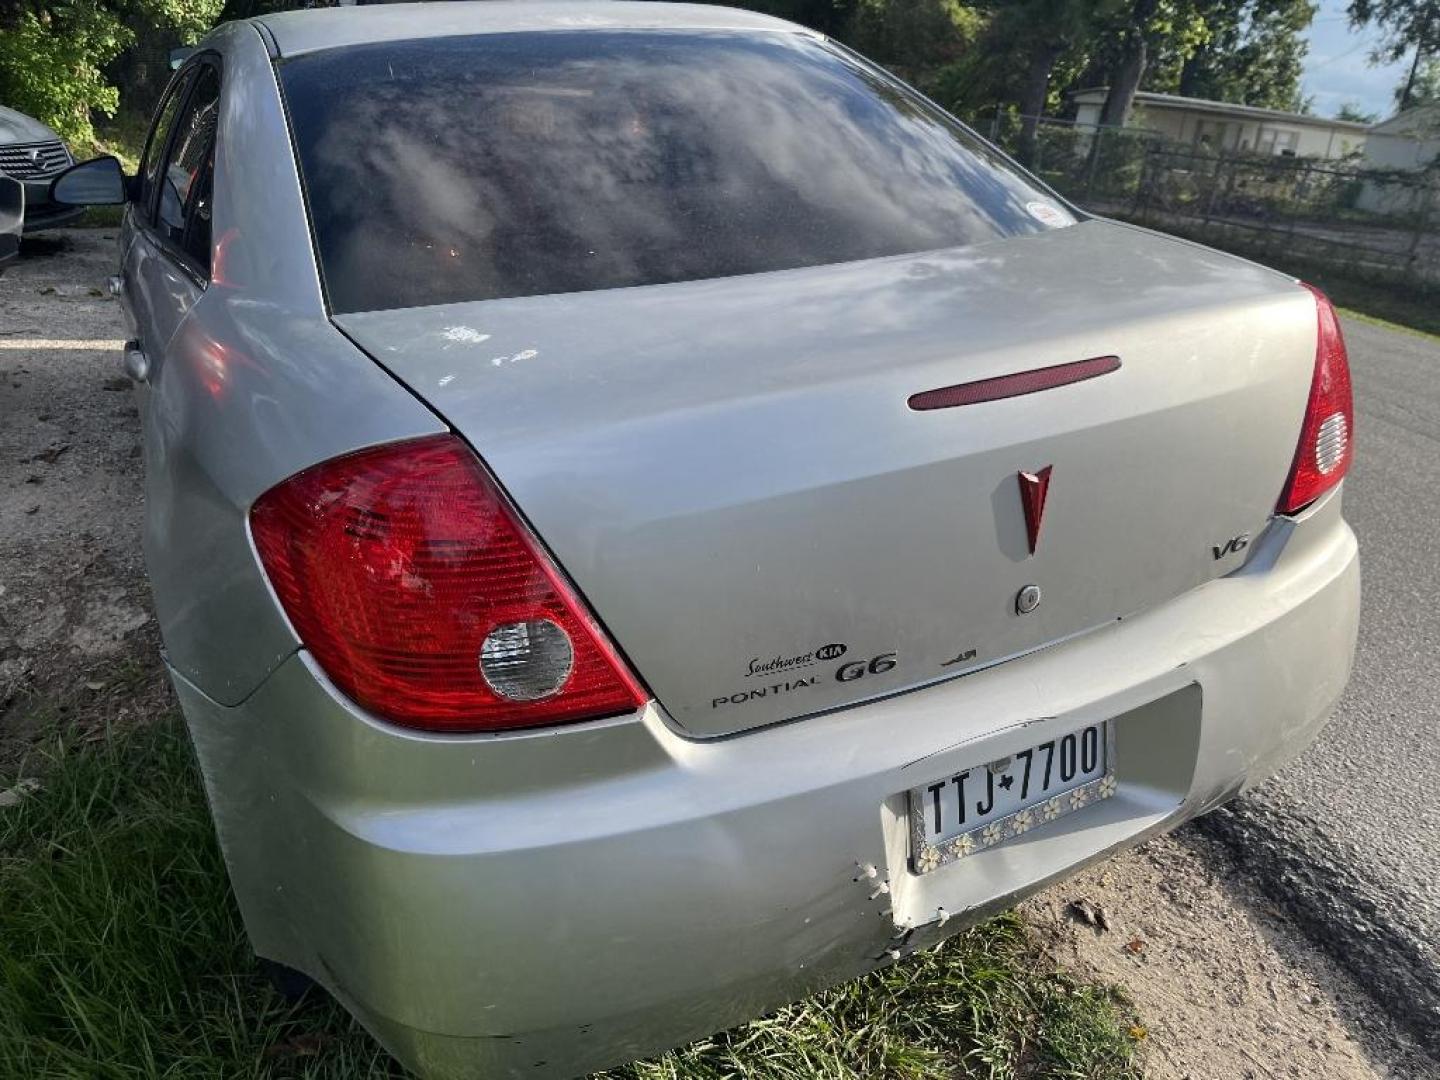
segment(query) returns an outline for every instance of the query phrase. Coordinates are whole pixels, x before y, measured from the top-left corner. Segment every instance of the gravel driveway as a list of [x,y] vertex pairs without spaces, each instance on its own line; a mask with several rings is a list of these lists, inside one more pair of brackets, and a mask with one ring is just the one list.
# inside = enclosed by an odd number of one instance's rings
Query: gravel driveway
[[[1028,916],[1059,959],[1128,989],[1146,1020],[1153,1076],[1215,1080],[1249,1077],[1440,1077],[1435,1061],[1389,1018],[1407,1012],[1391,977],[1372,979],[1366,963],[1408,963],[1422,986],[1435,972],[1414,966],[1436,936],[1437,826],[1435,711],[1440,498],[1436,393],[1440,348],[1419,338],[1348,324],[1360,392],[1360,463],[1346,498],[1365,547],[1366,601],[1357,679],[1325,741],[1256,800],[1208,821],[1218,841],[1188,830],[1061,885],[1025,906]],[[142,470],[136,411],[117,363],[123,330],[118,306],[103,289],[114,262],[113,230],[74,230],[38,239],[0,280],[0,776],[10,775],[34,734],[17,724],[27,702],[84,693],[100,671],[127,664],[141,670],[136,697],[116,703],[106,723],[158,708],[158,646],[143,578],[140,537]],[[1106,909],[1109,932],[1077,921],[1069,905],[1076,898]],[[1355,937],[1401,942],[1400,952],[1365,953],[1348,947]],[[1348,889],[1316,889],[1311,879],[1341,879]]]
[[[71,690],[89,680],[97,667],[135,656],[153,657],[153,629],[143,571],[140,528],[142,467],[137,414],[117,361],[123,330],[119,306],[105,291],[105,278],[115,270],[113,230],[89,230],[50,234],[26,242],[23,257],[0,276],[0,710],[20,694]],[[13,712],[0,712],[0,768],[24,746],[24,732],[14,730]]]

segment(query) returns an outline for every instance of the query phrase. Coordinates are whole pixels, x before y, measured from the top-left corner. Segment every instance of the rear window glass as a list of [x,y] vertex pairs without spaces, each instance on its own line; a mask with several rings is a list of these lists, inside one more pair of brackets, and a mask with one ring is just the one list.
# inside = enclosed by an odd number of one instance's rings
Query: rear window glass
[[337,313],[663,283],[771,271],[964,245],[1069,224],[1072,216],[968,131],[876,69],[832,45],[799,34],[586,30],[514,33],[379,43],[306,55],[283,63],[281,73],[329,301]]

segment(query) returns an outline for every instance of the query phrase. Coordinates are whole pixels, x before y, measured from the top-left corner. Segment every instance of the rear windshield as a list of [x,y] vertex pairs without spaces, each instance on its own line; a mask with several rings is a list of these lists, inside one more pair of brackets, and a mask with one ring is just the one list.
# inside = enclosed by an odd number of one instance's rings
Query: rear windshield
[[313,53],[283,63],[281,74],[329,301],[335,313],[655,284],[795,268],[971,244],[1073,222],[1063,208],[968,131],[887,76],[835,46],[800,34],[584,30],[498,34],[382,43]]

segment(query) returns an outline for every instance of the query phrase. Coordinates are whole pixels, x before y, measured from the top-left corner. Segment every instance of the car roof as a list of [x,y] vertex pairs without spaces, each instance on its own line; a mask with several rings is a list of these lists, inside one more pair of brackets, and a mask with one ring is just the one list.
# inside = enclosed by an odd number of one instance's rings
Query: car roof
[[529,31],[603,29],[656,29],[774,31],[814,34],[803,27],[759,13],[705,4],[666,3],[649,0],[441,0],[437,2],[364,5],[284,11],[255,18],[269,31],[282,58],[350,45],[451,36]]

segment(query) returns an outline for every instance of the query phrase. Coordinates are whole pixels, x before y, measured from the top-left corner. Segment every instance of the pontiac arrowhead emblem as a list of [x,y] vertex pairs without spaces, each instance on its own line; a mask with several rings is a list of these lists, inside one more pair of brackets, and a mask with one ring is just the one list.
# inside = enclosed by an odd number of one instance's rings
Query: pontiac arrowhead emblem
[[1030,553],[1033,555],[1036,549],[1042,523],[1052,466],[1048,465],[1034,472],[1022,471],[1018,473],[1021,499],[1025,518]]

